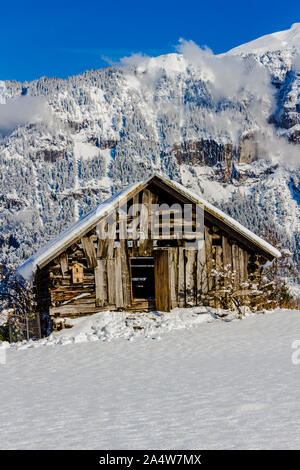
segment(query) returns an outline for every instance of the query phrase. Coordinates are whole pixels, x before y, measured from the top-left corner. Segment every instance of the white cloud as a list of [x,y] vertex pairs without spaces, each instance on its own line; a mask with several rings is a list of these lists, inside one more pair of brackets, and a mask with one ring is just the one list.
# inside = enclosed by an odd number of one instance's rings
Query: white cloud
[[6,103],[5,90],[5,83],[4,81],[0,81],[0,104],[4,104]]
[[275,134],[274,129],[269,126],[264,133],[257,136],[257,141],[259,153],[259,157],[268,160],[270,160],[274,163],[278,163],[286,168],[290,169],[294,169],[299,168],[300,164],[299,150],[299,146],[288,142],[282,136],[281,138]]
[[[285,166],[292,167],[299,165],[299,152],[298,147],[277,136],[274,128],[268,121],[270,116],[276,108],[275,96],[276,90],[271,84],[270,74],[264,66],[252,58],[226,54],[216,55],[207,47],[199,47],[195,42],[181,39],[176,49],[179,54],[170,54],[165,56],[151,57],[140,53],[120,59],[119,63],[114,64],[125,68],[129,84],[142,94],[153,114],[168,115],[174,120],[178,119],[180,129],[188,127],[183,100],[183,80],[176,81],[176,75],[192,73],[193,77],[206,83],[207,89],[215,103],[230,101],[237,106],[236,110],[230,106],[223,108],[217,112],[204,107],[199,112],[197,116],[198,124],[198,132],[209,137],[217,139],[221,136],[228,136],[232,142],[238,144],[241,135],[248,130],[255,128],[258,146],[260,157],[279,162]],[[163,75],[173,78],[172,85],[172,92],[177,88],[174,94],[168,94],[165,89],[157,86]],[[300,74],[300,54],[294,59],[293,69]],[[169,143],[177,143],[180,139],[180,135],[174,131],[174,135],[169,137]],[[197,135],[193,133],[193,129],[189,128],[185,131],[193,138],[197,139]],[[239,107],[246,109],[246,116],[238,111]],[[154,95],[159,95],[159,99],[154,99]]]
[[27,96],[22,96],[17,98],[8,100],[4,104],[0,104],[0,134],[5,134],[13,130],[18,126],[30,124],[48,120],[49,114],[49,109],[46,101],[43,97]]
[[233,56],[224,54],[220,55],[214,55],[212,51],[207,47],[201,48],[192,41],[187,41],[181,38],[177,48],[178,52],[182,54],[188,65],[192,67],[198,71],[202,80],[210,82],[215,99],[224,98],[233,100],[254,98],[256,100],[262,100],[267,104],[272,105],[274,91],[271,86],[270,76],[264,67],[253,60],[246,60],[238,56]]
[[293,69],[296,73],[300,73],[300,54],[299,54],[294,58],[293,65]]

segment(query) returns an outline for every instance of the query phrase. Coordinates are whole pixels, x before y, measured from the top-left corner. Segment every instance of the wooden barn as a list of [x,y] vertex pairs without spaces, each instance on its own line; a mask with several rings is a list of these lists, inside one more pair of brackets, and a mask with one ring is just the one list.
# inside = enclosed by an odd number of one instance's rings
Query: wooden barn
[[178,183],[156,174],[146,181],[133,184],[101,204],[51,241],[30,258],[18,270],[24,278],[33,279],[40,311],[49,313],[52,318],[91,314],[103,309],[135,311],[153,310],[168,311],[174,308],[201,305],[219,306],[215,293],[222,287],[222,270],[229,269],[234,273],[234,281],[238,286],[258,272],[258,266],[281,255],[279,251],[221,211]]

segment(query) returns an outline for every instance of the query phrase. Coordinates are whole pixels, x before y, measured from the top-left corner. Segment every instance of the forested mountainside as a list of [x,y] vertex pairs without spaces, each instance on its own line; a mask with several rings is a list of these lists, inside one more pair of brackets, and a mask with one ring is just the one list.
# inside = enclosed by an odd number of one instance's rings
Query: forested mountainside
[[292,251],[296,263],[299,244],[299,209],[300,195],[299,172],[300,130],[300,23],[289,30],[264,37],[218,56],[189,42],[181,41],[177,53],[153,58],[138,55],[124,59],[116,66],[87,72],[66,79],[44,78],[29,82],[5,81],[6,104],[0,104],[0,148],[1,258],[16,265],[51,238],[103,200],[127,184],[144,178],[157,171],[177,180],[225,210],[258,235],[271,231],[282,245]]

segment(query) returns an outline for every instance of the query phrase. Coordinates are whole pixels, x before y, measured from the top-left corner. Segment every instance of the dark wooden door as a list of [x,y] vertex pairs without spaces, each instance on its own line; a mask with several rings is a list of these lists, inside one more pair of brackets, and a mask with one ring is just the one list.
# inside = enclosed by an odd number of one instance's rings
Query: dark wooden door
[[167,312],[171,310],[170,287],[169,262],[169,257],[168,250],[160,249],[154,251],[154,270],[155,292],[155,301],[156,309],[160,311],[167,311]]

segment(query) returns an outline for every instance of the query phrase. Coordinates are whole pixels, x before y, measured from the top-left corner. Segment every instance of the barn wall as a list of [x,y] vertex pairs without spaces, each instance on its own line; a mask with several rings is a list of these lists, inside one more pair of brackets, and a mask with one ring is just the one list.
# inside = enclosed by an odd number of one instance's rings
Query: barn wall
[[[48,291],[48,302],[51,316],[67,316],[91,314],[103,309],[127,309],[136,310],[155,307],[151,302],[134,302],[132,298],[130,263],[130,258],[137,256],[154,256],[156,260],[155,271],[156,279],[160,281],[155,287],[156,307],[167,310],[177,307],[186,307],[200,305],[220,306],[213,293],[225,285],[222,276],[215,275],[215,271],[222,273],[225,266],[236,272],[235,281],[237,285],[247,280],[249,275],[255,268],[256,253],[237,239],[234,232],[226,232],[209,219],[205,218],[204,240],[197,250],[189,248],[185,239],[178,240],[171,237],[166,240],[161,232],[164,221],[159,222],[157,227],[161,235],[155,243],[150,239],[151,215],[142,211],[139,222],[140,234],[139,240],[98,239],[95,227],[78,240],[40,271],[38,283],[42,292]],[[161,189],[150,188],[142,191],[131,199],[128,204],[142,202],[145,208],[154,203],[174,203],[174,195],[164,194]],[[117,231],[122,229],[122,224],[130,225],[134,223],[134,217],[125,216],[118,221]],[[167,252],[161,255],[165,262],[159,264],[159,252]],[[195,232],[194,220],[190,230]],[[143,235],[148,229],[148,238]],[[167,285],[168,293],[163,290]],[[182,199],[178,204],[184,204]]]

